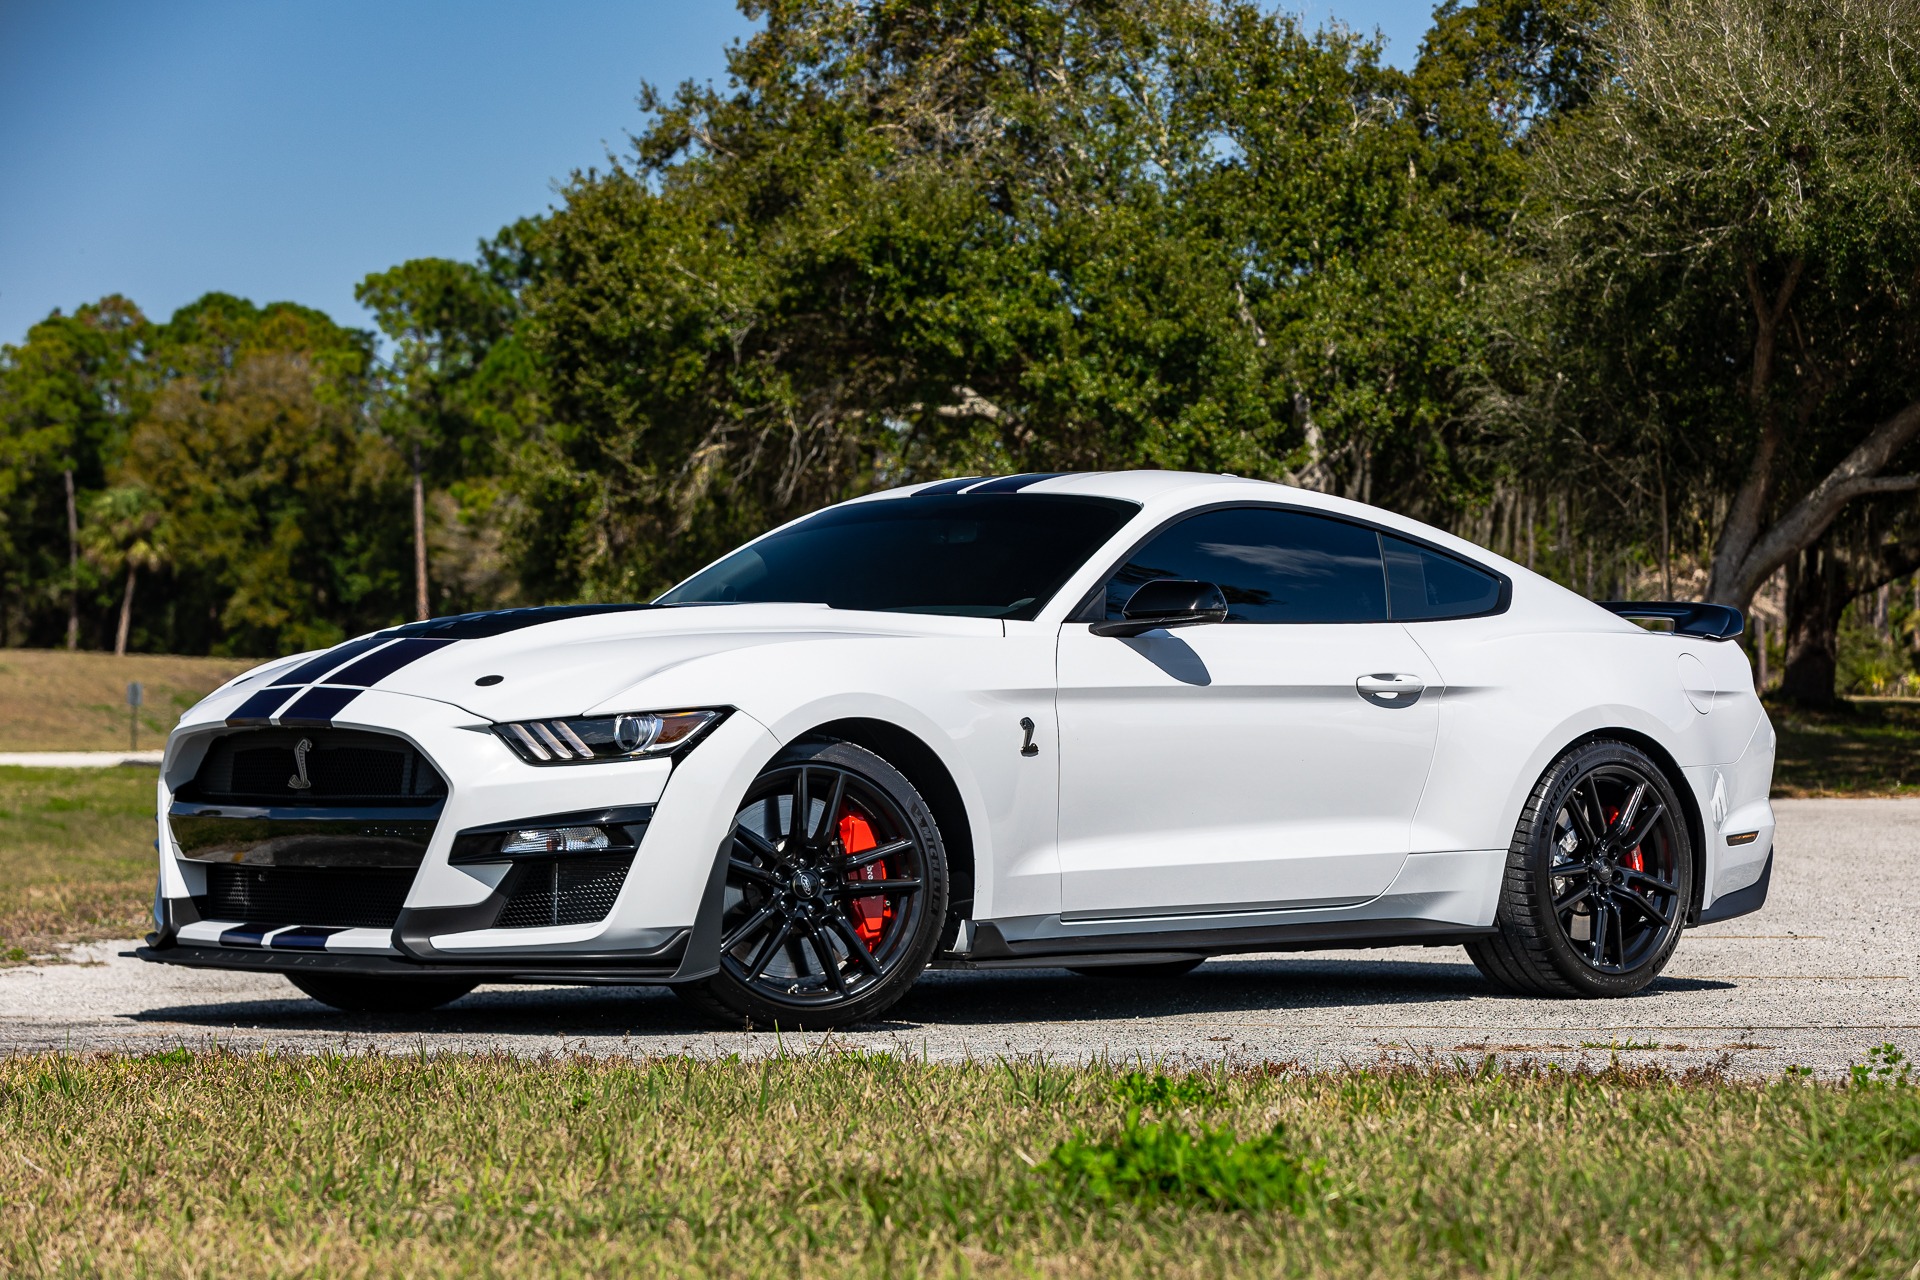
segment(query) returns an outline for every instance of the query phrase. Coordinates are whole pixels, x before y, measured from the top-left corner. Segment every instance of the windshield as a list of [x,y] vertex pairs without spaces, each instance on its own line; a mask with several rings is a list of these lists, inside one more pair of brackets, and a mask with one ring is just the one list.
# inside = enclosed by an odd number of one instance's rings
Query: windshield
[[832,507],[736,552],[658,598],[662,605],[751,602],[823,603],[838,609],[925,613],[1030,620],[1075,570],[1138,510],[1135,504],[1111,499],[1030,494],[913,496]]

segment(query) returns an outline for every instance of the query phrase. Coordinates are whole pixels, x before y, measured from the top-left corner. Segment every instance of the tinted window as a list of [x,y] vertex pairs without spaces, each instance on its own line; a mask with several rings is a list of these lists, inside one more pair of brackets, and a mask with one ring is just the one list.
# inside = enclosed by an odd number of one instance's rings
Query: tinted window
[[1033,494],[975,495],[893,498],[828,509],[735,553],[660,597],[658,603],[807,602],[847,609],[1031,619],[1060,586],[1139,509],[1134,504],[1108,499]]
[[1385,579],[1378,536],[1370,529],[1299,512],[1267,509],[1227,509],[1195,515],[1162,532],[1119,570],[1107,586],[1106,617],[1118,618],[1126,601],[1141,583],[1158,577],[1210,581],[1221,588],[1229,604],[1229,622],[1275,623],[1384,621],[1388,617]]
[[1390,588],[1392,617],[1396,620],[1418,620],[1468,616],[1490,612],[1499,605],[1501,582],[1492,575],[1455,559],[1389,535],[1381,535]]

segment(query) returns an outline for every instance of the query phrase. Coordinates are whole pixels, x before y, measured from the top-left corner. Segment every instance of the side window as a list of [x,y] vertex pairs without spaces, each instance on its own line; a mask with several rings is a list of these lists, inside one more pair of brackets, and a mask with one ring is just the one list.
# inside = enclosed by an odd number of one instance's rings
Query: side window
[[1306,513],[1274,509],[1242,508],[1201,513],[1171,526],[1133,556],[1106,585],[1106,617],[1118,619],[1125,604],[1142,582],[1162,578],[1187,579],[1216,583],[1229,604],[1229,622],[1272,623],[1376,622],[1388,619],[1386,581],[1378,536],[1373,530]]
[[1428,620],[1469,616],[1489,612],[1499,605],[1501,582],[1490,574],[1442,554],[1386,534],[1380,534],[1391,593],[1391,614],[1394,620]]

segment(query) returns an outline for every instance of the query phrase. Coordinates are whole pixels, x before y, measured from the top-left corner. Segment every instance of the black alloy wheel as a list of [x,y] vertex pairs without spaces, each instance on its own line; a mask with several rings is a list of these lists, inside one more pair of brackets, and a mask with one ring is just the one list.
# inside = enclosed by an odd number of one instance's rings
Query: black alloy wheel
[[1692,888],[1693,856],[1687,822],[1677,794],[1661,768],[1635,746],[1602,740],[1573,749],[1546,772],[1530,798],[1511,846],[1496,919],[1497,933],[1468,945],[1469,956],[1487,977],[1510,990],[1531,995],[1618,996],[1642,990],[1663,970],[1683,930]]
[[756,779],[736,813],[724,890],[719,972],[708,980],[675,988],[700,1009],[729,1022],[809,1031],[873,1018],[897,1002],[930,961],[943,924],[948,900],[947,867],[939,830],[925,801],[907,779],[879,756],[847,742],[803,743],[782,754]]

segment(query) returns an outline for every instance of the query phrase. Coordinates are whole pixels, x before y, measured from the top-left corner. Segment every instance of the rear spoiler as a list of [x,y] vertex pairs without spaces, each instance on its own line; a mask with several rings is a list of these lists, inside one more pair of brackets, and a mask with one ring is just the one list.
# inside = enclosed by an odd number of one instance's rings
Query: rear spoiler
[[1718,641],[1733,640],[1744,633],[1744,617],[1740,610],[1729,606],[1705,603],[1654,601],[1600,601],[1597,605],[1626,619],[1671,620],[1673,633]]

